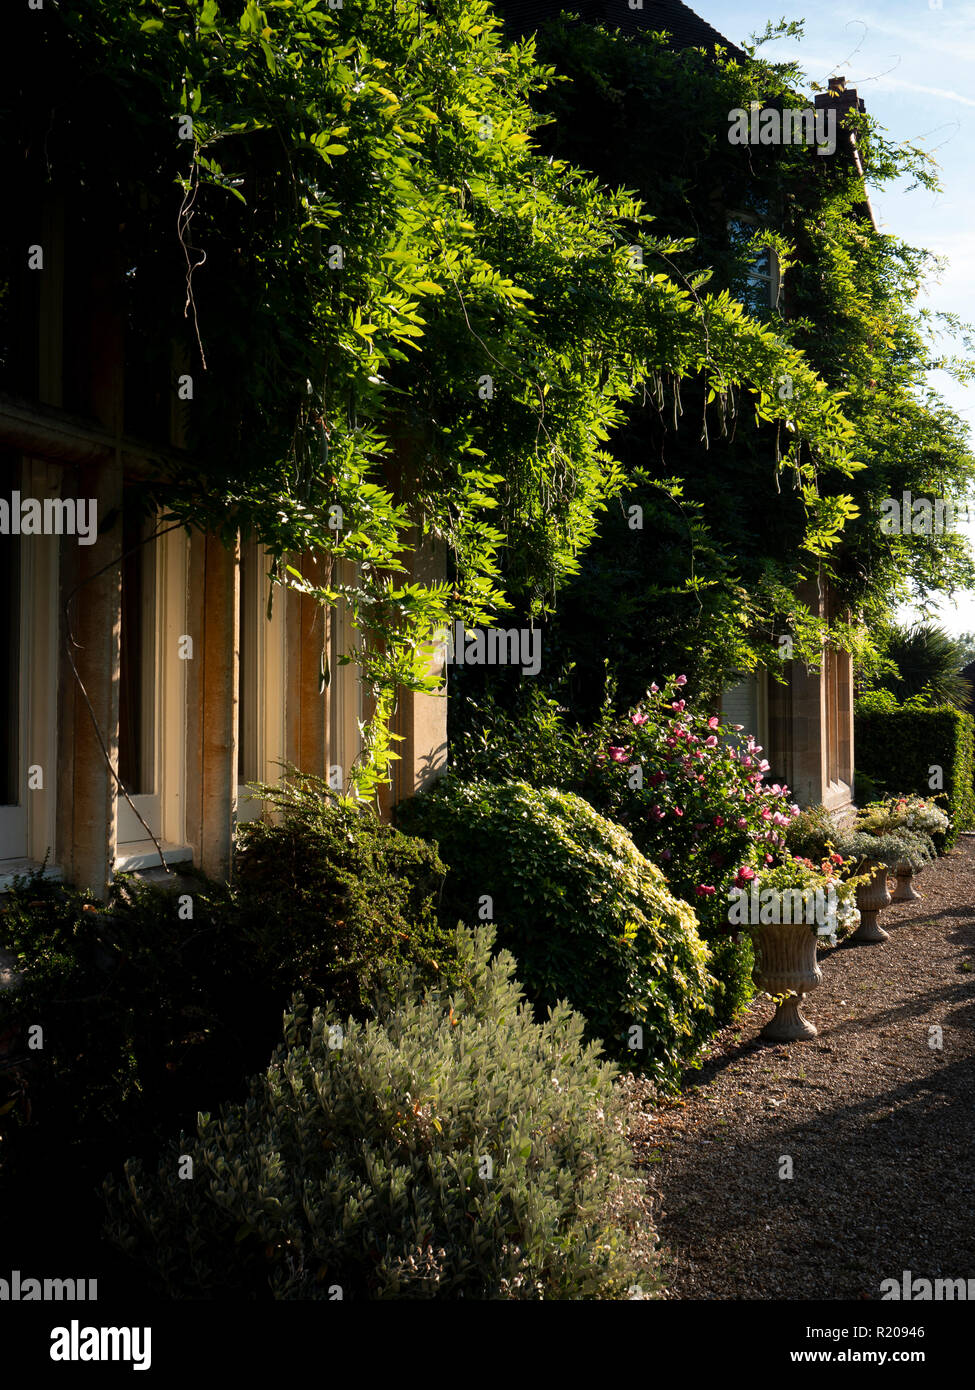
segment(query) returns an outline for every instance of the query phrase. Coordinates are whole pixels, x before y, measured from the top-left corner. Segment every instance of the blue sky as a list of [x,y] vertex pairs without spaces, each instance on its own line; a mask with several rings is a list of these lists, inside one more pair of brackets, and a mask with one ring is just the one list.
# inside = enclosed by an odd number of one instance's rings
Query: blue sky
[[[843,75],[895,142],[909,141],[930,151],[938,162],[943,190],[939,195],[893,183],[883,191],[870,190],[879,227],[950,260],[938,281],[930,285],[925,303],[934,310],[950,310],[975,323],[975,32],[975,1],[944,0],[940,8],[927,0],[884,0],[880,3],[796,3],[780,0],[688,0],[694,10],[732,41],[746,42],[769,21],[805,19],[804,39],[781,39],[760,48],[759,54],[773,60],[797,59],[808,78],[824,86],[831,75]],[[942,605],[938,618],[952,631],[975,631],[975,593],[967,592]],[[975,430],[975,387],[962,387],[943,377],[932,380],[959,415]]]

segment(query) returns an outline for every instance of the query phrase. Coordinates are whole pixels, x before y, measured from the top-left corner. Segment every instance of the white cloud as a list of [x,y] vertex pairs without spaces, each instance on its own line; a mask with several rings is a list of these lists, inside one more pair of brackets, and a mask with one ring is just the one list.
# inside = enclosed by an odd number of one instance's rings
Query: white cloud
[[951,89],[936,87],[887,76],[881,76],[871,83],[871,90],[899,90],[910,91],[961,104],[966,106],[975,107],[975,98],[967,97]]

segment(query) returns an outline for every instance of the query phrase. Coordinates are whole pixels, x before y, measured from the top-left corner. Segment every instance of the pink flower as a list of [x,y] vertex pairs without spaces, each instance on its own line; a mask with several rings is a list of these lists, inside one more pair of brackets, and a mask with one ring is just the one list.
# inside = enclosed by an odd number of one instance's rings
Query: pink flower
[[698,895],[703,896],[711,896],[715,894],[715,888],[709,885],[699,884],[695,890]]
[[705,746],[713,748],[717,746],[718,741],[716,736],[712,735],[705,740]]
[[679,675],[674,682],[677,687],[682,687],[687,684],[687,680],[686,675]]
[[736,825],[738,829],[743,830],[747,828],[747,822],[746,818],[742,817],[736,820]]
[[665,774],[659,771],[653,773],[649,779],[650,786],[657,786],[665,781]]
[[765,856],[765,863],[768,864],[773,863],[773,859],[772,855],[767,853]]
[[675,806],[673,809],[673,814],[679,818],[683,817],[684,813],[683,809]]
[[736,885],[741,886],[755,878],[755,872],[753,868],[747,865],[742,865],[738,871],[736,878]]
[[649,717],[647,714],[636,712],[631,717],[631,722],[636,726],[641,726],[647,723]]
[[716,815],[714,818],[714,825],[718,828],[723,827],[725,823],[724,818],[720,815]]
[[714,729],[718,728],[719,724],[718,716],[712,716],[707,722],[709,728]]
[[677,702],[672,703],[671,708],[676,712],[683,712],[686,706],[686,701],[682,700]]
[[618,763],[626,761],[628,754],[628,750],[624,747],[609,745],[608,750],[610,757],[613,761]]
[[650,813],[653,818],[658,821],[664,819],[664,813],[656,803],[651,807],[651,811]]

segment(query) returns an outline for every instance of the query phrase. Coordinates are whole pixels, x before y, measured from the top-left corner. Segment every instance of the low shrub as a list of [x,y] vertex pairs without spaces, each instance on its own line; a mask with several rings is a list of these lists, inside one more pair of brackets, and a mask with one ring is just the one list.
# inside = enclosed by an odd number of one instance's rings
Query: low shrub
[[[520,979],[534,1003],[543,1009],[564,998],[587,1017],[588,1036],[600,1039],[610,1054],[645,1068],[660,1085],[675,1085],[683,1065],[692,1059],[713,1020],[714,980],[708,970],[709,952],[699,937],[694,910],[671,894],[660,871],[639,852],[628,835],[573,793],[534,788],[523,782],[463,784],[447,777],[432,790],[398,806],[397,821],[405,830],[436,842],[449,870],[441,911],[445,918],[473,922],[490,914],[498,925],[498,941],[516,956]],[[643,1051],[630,1046],[634,1024],[643,1031]]]
[[861,874],[864,863],[871,860],[882,862],[892,869],[899,863],[907,862],[916,870],[936,857],[937,851],[930,835],[921,829],[913,829],[890,818],[885,808],[879,816],[874,808],[866,808],[851,825],[839,825],[826,807],[818,806],[802,812],[790,823],[785,836],[787,853],[820,861],[830,855],[840,856],[843,862],[836,868],[844,880]]
[[[26,1200],[0,1213],[0,1235],[13,1239],[14,1224],[30,1220],[31,1199],[46,1209],[52,1184],[60,1195],[75,1183],[79,1206],[122,1152],[148,1151],[205,1105],[242,1096],[248,1076],[264,1065],[279,1036],[281,1013],[298,989],[313,1003],[328,997],[359,1018],[367,1015],[373,984],[386,967],[410,965],[421,979],[452,985],[457,981],[453,933],[440,925],[435,904],[446,870],[430,847],[379,822],[373,813],[329,800],[310,779],[295,778],[275,797],[281,821],[249,825],[241,836],[238,885],[232,889],[190,876],[177,894],[119,875],[107,904],[36,875],[21,881],[0,907],[1,938],[24,975],[20,989],[0,994],[0,1075],[17,1083],[10,1111],[0,1117],[0,1168]],[[43,1027],[43,1049],[28,1048],[28,1028]]]
[[[106,1185],[110,1236],[148,1268],[171,1298],[253,1296],[280,1299],[383,1298],[556,1299],[621,1298],[636,1283],[647,1293],[660,1287],[654,1268],[631,1253],[624,1229],[644,1220],[611,1067],[582,1042],[583,1020],[561,1005],[544,1024],[532,1021],[506,951],[491,959],[492,931],[457,929],[456,952],[466,983],[451,995],[428,989],[419,999],[417,976],[393,977],[372,1021],[362,1023],[330,1006],[286,1017],[284,1039],[244,1105],[225,1106],[217,1119],[201,1114],[195,1134],[171,1143],[151,1176],[137,1160],[125,1164],[126,1183]],[[193,1181],[180,1180],[188,1156],[193,1162]]]

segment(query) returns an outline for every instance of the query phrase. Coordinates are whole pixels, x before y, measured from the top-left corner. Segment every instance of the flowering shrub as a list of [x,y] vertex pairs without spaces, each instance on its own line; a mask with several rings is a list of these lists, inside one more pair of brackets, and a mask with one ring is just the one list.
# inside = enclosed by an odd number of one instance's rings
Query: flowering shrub
[[677,676],[660,689],[655,683],[640,704],[616,730],[596,759],[600,766],[601,811],[626,827],[642,852],[661,867],[673,891],[694,905],[703,928],[726,930],[729,889],[747,887],[758,873],[776,860],[785,849],[785,832],[799,808],[790,801],[788,787],[764,783],[769,765],[752,737],[734,741],[742,726],[723,724],[718,716],[692,709],[683,697],[684,676]]

